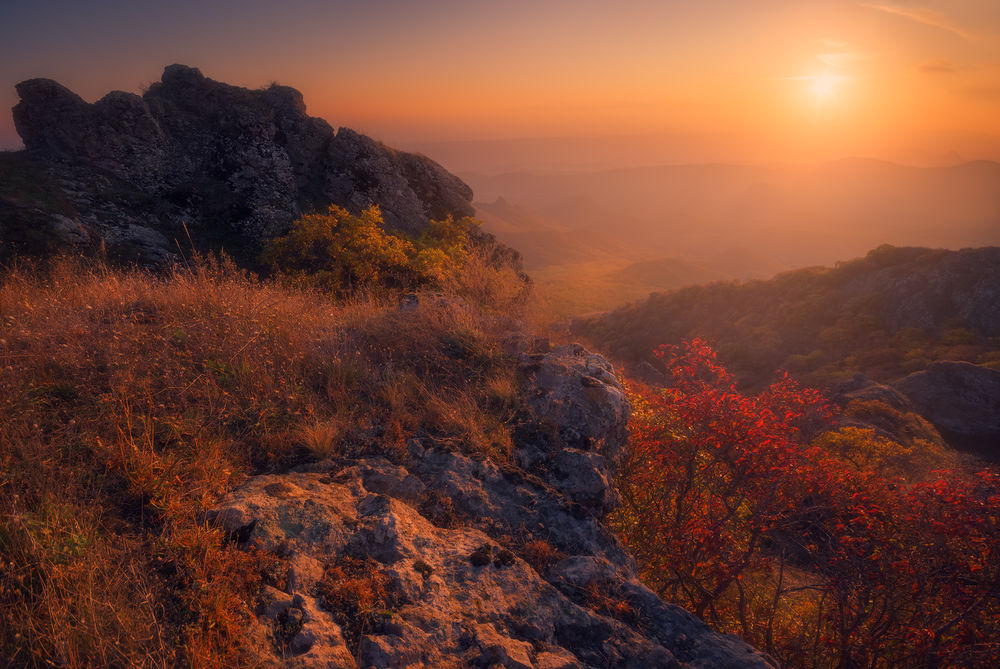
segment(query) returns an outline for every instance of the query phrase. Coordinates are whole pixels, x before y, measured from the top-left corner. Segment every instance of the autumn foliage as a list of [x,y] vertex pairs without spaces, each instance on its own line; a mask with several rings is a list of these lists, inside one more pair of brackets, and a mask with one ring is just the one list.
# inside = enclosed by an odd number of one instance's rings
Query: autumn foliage
[[386,231],[381,212],[377,206],[372,206],[355,216],[337,205],[331,205],[326,213],[307,214],[295,221],[287,234],[268,241],[262,254],[262,261],[274,272],[289,279],[294,284],[316,287],[332,293],[348,294],[361,288],[381,287],[411,289],[429,286],[439,286],[462,267],[469,255],[469,235],[476,223],[470,218],[431,221],[420,237],[408,238]]
[[661,347],[657,353],[669,375],[666,390],[633,387],[632,450],[620,483],[624,503],[612,518],[639,561],[647,584],[667,599],[683,604],[715,626],[743,637],[791,667],[990,667],[1000,665],[1000,477],[994,471],[971,475],[940,471],[921,484],[865,465],[880,458],[843,458],[843,431],[839,438],[840,449],[822,449],[835,418],[831,409],[818,394],[784,377],[756,396],[737,392],[733,377],[716,362],[714,351],[699,339],[674,347]]

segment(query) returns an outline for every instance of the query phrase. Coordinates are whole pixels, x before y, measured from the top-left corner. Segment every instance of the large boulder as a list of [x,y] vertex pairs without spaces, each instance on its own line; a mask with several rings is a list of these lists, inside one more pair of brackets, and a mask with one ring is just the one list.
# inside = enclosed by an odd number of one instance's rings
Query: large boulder
[[[622,450],[628,412],[619,383],[607,362],[578,346],[554,347],[547,344],[522,347],[522,397],[535,428],[518,433],[511,463],[471,456],[458,445],[411,440],[402,465],[379,458],[320,461],[288,473],[254,476],[215,507],[209,516],[242,545],[284,556],[289,568],[280,586],[267,589],[258,622],[274,641],[275,657],[261,659],[288,667],[503,667],[525,669],[592,667],[676,667],[733,668],[772,666],[769,660],[735,637],[717,634],[688,612],[664,602],[639,582],[634,561],[600,519],[613,497],[612,464]],[[360,582],[379,592],[378,613],[358,625],[356,607],[329,592],[357,591]]]
[[[638,582],[629,559],[594,517],[575,515],[556,491],[526,480],[513,485],[500,470],[460,455],[430,452],[428,466],[415,465],[412,472],[382,460],[362,460],[345,467],[326,462],[307,471],[253,477],[214,510],[213,518],[245,545],[285,556],[289,568],[282,588],[268,588],[258,621],[275,642],[275,662],[288,667],[428,667],[492,666],[515,667],[768,667],[765,658],[737,639],[715,633],[687,612],[663,602]],[[352,631],[354,609],[326,596],[333,568],[346,562],[365,565],[385,588],[376,620]],[[454,502],[461,521],[442,523],[429,508],[430,491],[441,491]],[[524,543],[540,536],[554,544],[551,565],[530,561]],[[607,597],[621,598],[623,616],[607,608]],[[551,526],[532,519],[552,519]]]
[[964,362],[935,362],[922,371],[912,374],[892,384],[895,389],[906,396],[920,414],[936,426],[948,440],[957,446],[964,446],[994,460],[1000,459],[1000,371]]
[[577,343],[540,351],[521,353],[519,369],[527,383],[527,404],[537,414],[555,425],[559,437],[566,446],[598,453],[608,461],[614,472],[624,456],[625,428],[628,412],[624,391],[612,367],[604,357],[589,352]]
[[520,351],[518,370],[523,380],[524,403],[532,418],[520,432],[516,460],[521,467],[539,474],[573,501],[597,513],[609,512],[619,501],[613,482],[625,455],[626,436],[625,431],[629,409],[623,388],[608,361],[576,344],[554,347],[544,339]]
[[852,379],[831,388],[831,399],[845,411],[838,421],[840,426],[873,429],[878,437],[888,439],[908,447],[924,442],[944,448],[946,443],[931,423],[918,414],[912,403],[901,393],[893,387],[875,382],[863,373],[857,373]]
[[31,158],[44,167],[75,204],[82,226],[95,228],[112,245],[121,228],[137,225],[157,231],[167,241],[153,250],[142,244],[133,249],[142,260],[155,261],[176,250],[176,240],[186,243],[189,233],[198,245],[223,246],[232,254],[253,257],[262,239],[284,232],[297,215],[336,204],[355,212],[372,205],[380,206],[387,228],[417,234],[434,218],[473,216],[471,188],[425,156],[399,152],[344,127],[336,131],[324,120],[308,116],[301,93],[279,84],[257,91],[213,81],[194,68],[173,64],[141,95],[113,91],[91,105],[57,82],[46,79],[25,80],[16,86],[20,101],[13,109],[15,125]]

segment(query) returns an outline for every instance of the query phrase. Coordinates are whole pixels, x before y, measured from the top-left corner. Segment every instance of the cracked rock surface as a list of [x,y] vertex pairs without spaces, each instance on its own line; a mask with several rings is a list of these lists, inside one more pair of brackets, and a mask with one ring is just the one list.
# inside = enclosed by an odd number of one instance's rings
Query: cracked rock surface
[[[418,235],[430,220],[473,215],[471,188],[438,164],[422,155],[400,152],[347,128],[334,129],[323,119],[308,116],[301,92],[275,84],[256,91],[214,81],[190,66],[172,65],[141,95],[114,90],[92,104],[51,79],[29,79],[15,86],[20,100],[13,110],[14,121],[33,166],[56,189],[69,210],[57,212],[67,220],[53,220],[47,206],[11,200],[0,204],[17,207],[18,215],[32,218],[32,227],[46,226],[75,235],[71,245],[104,243],[111,254],[151,265],[162,264],[192,239],[200,249],[224,247],[230,255],[252,257],[261,240],[284,232],[297,216],[335,204],[354,212],[378,204],[387,228]],[[19,236],[0,227],[3,241],[20,241]]]
[[[768,667],[768,659],[734,637],[718,634],[688,613],[659,599],[637,580],[634,561],[599,519],[615,498],[611,485],[614,465],[623,447],[627,410],[622,389],[606,361],[575,345],[521,355],[523,400],[537,408],[540,422],[552,429],[519,435],[513,463],[473,457],[456,449],[410,441],[408,461],[400,465],[381,458],[319,461],[287,473],[255,476],[217,505],[211,515],[241,544],[282,555],[289,565],[284,589],[268,588],[258,619],[274,641],[273,665],[291,667],[494,667],[549,669],[576,667]],[[384,588],[379,610],[370,614],[362,625],[329,596],[331,575],[340,564],[364,565],[373,588]],[[446,518],[434,513],[434,500],[448,499],[453,513]],[[528,547],[546,545],[545,560]]]

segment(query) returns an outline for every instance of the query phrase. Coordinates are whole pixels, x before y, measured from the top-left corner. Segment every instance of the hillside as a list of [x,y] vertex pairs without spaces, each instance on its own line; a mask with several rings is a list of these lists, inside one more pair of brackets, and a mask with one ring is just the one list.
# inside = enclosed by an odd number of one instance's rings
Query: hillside
[[749,386],[759,383],[777,368],[805,373],[810,380],[837,380],[859,370],[885,382],[922,368],[931,360],[956,359],[987,364],[996,363],[996,338],[1000,333],[1000,247],[953,251],[883,246],[860,258],[828,268],[811,268],[786,272],[770,280],[719,282],[653,295],[649,299],[598,317],[580,320],[576,327],[615,355],[634,364],[649,358],[651,349],[659,343],[700,336],[716,341],[724,358]]
[[639,585],[630,557],[599,519],[616,498],[609,482],[621,457],[627,410],[619,383],[607,362],[577,347],[557,347],[525,337],[509,305],[480,306],[436,292],[401,301],[361,299],[341,303],[263,283],[211,263],[160,278],[63,263],[40,275],[9,273],[0,286],[1,489],[0,548],[3,564],[0,647],[14,667],[44,664],[155,666],[396,666],[421,662],[435,666],[674,666],[768,666],[736,639],[720,636]]
[[[497,243],[466,218],[471,192],[436,164],[307,117],[297,91],[277,86],[255,92],[211,81],[192,68],[171,65],[143,97],[112,93],[91,106],[51,80],[25,81],[15,117],[28,149],[0,157],[0,235],[5,253],[0,288],[0,665],[14,667],[400,667],[768,667],[769,659],[735,637],[721,634],[642,585],[635,562],[604,518],[620,501],[615,484],[624,457],[629,410],[621,381],[607,360],[576,345],[557,345],[533,335],[524,324],[525,281],[516,252]],[[267,269],[265,280],[244,267]]]
[[[607,314],[577,321],[574,329],[612,355],[634,366],[651,361],[655,346],[700,336],[711,341],[745,387],[759,387],[767,383],[777,369],[787,370],[809,385],[832,389],[860,372],[883,384],[923,370],[933,361],[963,361],[1000,370],[1000,247],[953,251],[882,246],[861,258],[826,268],[811,268],[787,272],[769,280],[715,283],[652,295],[646,300]],[[990,450],[997,437],[989,436]]]

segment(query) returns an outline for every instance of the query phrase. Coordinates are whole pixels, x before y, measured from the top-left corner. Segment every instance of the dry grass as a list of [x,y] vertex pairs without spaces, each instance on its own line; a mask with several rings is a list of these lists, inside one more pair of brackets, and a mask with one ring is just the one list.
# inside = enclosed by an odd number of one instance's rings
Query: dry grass
[[550,568],[557,562],[567,556],[547,541],[543,539],[533,539],[524,544],[518,552],[525,561],[540,574],[547,575]]
[[379,571],[379,564],[370,558],[362,560],[340,556],[325,567],[323,576],[317,586],[317,592],[325,608],[330,611],[340,627],[351,651],[357,652],[364,634],[378,631],[380,623],[393,615],[397,597],[390,589],[389,578]]
[[485,307],[442,295],[422,295],[402,310],[396,296],[360,296],[347,304],[257,281],[226,265],[208,261],[165,278],[62,260],[45,271],[11,270],[0,283],[0,656],[16,667],[73,667],[246,666],[255,663],[257,636],[248,633],[260,582],[280,578],[280,564],[232,548],[218,530],[203,524],[204,510],[253,472],[278,471],[308,459],[378,454],[404,461],[408,438],[445,441],[479,454],[501,457],[508,451],[516,381],[501,341],[518,324],[511,313],[518,298],[514,285],[488,284],[489,273],[469,274],[465,299],[486,299]]

